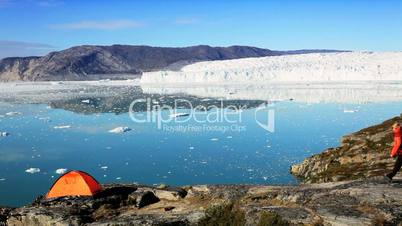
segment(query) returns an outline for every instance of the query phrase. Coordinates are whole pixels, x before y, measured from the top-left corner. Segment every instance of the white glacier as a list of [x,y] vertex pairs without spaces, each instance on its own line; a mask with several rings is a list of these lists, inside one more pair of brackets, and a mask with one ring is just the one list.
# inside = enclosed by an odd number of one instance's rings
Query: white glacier
[[218,84],[241,83],[269,84],[287,82],[337,82],[360,81],[402,81],[402,52],[342,52],[340,53],[319,53],[279,56],[264,57],[256,58],[248,58],[229,60],[199,62],[182,67],[179,71],[162,71],[148,72],[144,73],[141,79],[142,84],[181,84],[194,83],[209,84],[214,83]]

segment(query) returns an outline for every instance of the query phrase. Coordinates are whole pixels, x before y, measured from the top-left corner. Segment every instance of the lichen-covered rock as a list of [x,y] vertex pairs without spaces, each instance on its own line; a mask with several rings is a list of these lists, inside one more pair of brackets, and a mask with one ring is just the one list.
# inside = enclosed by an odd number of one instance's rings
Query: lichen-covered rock
[[392,146],[393,138],[393,133],[391,127],[394,122],[401,121],[401,117],[395,117],[380,124],[363,129],[355,133],[346,136],[342,138],[341,146],[335,148],[331,148],[322,153],[318,154],[306,159],[302,163],[291,166],[291,172],[305,183],[313,183],[350,180],[370,177],[384,175],[389,172],[392,168],[395,160],[389,157]]

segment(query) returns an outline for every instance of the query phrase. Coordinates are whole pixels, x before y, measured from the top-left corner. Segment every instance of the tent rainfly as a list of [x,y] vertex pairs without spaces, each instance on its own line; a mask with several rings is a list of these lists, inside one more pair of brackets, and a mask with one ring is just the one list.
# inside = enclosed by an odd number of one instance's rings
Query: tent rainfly
[[102,191],[102,187],[92,176],[85,172],[81,171],[71,171],[61,176],[58,180],[57,178],[56,182],[53,185],[49,191],[46,196],[47,199],[70,196],[92,196]]

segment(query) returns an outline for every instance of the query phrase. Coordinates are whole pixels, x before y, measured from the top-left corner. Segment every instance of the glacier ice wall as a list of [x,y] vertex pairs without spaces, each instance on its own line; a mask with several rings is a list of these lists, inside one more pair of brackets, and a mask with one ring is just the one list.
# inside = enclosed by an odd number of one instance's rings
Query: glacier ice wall
[[402,52],[344,52],[342,53],[321,53],[266,57],[216,61],[199,62],[182,67],[180,71],[160,71],[144,73],[141,79],[141,83],[203,83],[207,84],[214,83],[220,84],[237,83],[246,83],[265,84],[287,82],[334,82],[357,81],[402,81]]

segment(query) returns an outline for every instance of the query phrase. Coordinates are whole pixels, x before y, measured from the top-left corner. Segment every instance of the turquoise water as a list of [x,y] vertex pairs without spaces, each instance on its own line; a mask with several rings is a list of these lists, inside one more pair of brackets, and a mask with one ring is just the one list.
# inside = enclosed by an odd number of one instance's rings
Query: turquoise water
[[[158,127],[155,122],[139,123],[133,122],[128,113],[124,109],[120,111],[112,104],[107,108],[100,98],[94,98],[89,105],[80,99],[62,103],[30,104],[0,103],[0,130],[9,132],[10,136],[0,138],[0,205],[19,206],[30,202],[39,195],[45,194],[58,175],[55,170],[61,168],[82,170],[91,174],[102,183],[127,183],[184,185],[197,184],[232,184],[236,183],[253,184],[297,184],[296,179],[289,174],[289,167],[307,157],[339,144],[341,136],[382,121],[401,113],[401,102],[392,102],[357,104],[322,103],[312,104],[299,103],[288,100],[275,103],[270,109],[275,111],[275,130],[271,132],[264,129],[256,123],[256,118],[262,122],[267,116],[263,111],[255,115],[256,108],[263,101],[237,101],[229,103],[239,106],[248,105],[242,112],[242,122],[230,123],[225,121],[201,125],[191,117],[187,123],[168,122],[163,125],[171,127],[180,126],[202,129],[198,131],[187,132],[166,130]],[[134,130],[121,134],[114,134],[107,131],[119,126],[127,126]],[[192,102],[209,104],[217,102],[191,97]],[[139,117],[145,114],[145,110],[141,108],[132,113]],[[40,172],[31,174],[24,171],[30,168],[39,168]],[[6,112],[21,112],[21,115],[5,116]],[[57,129],[53,127],[67,124],[71,128]],[[356,109],[355,113],[344,113],[344,109]],[[181,112],[193,112],[182,105]],[[166,119],[170,113],[166,110],[161,113]],[[160,100],[168,99],[161,95],[154,97]],[[207,112],[221,111],[213,109]],[[228,129],[223,133],[222,128]]]

